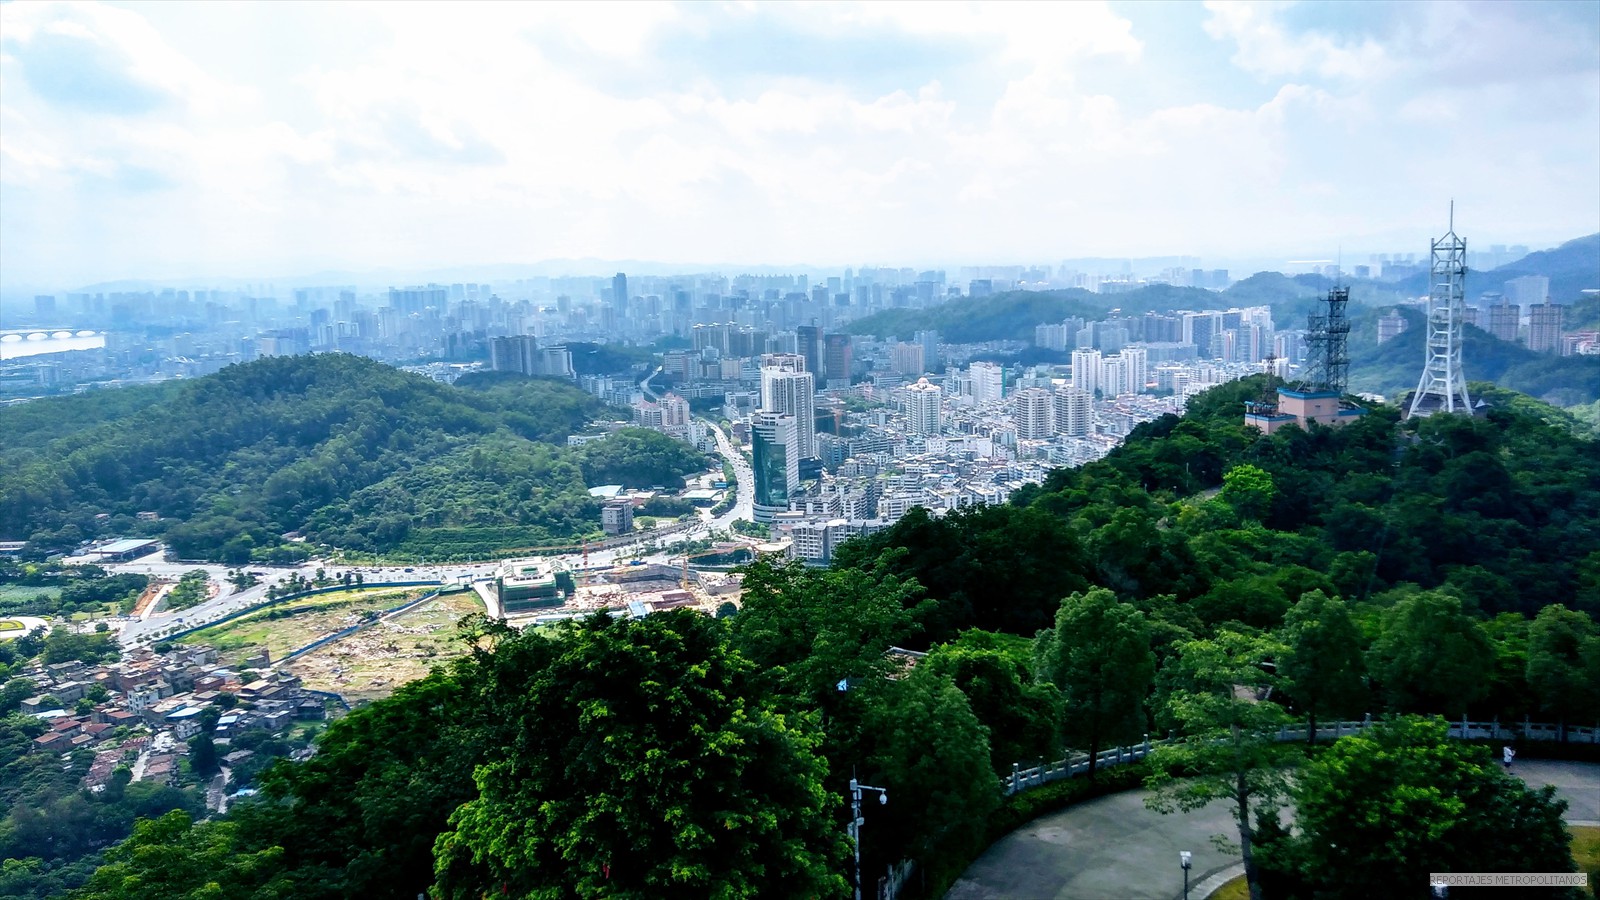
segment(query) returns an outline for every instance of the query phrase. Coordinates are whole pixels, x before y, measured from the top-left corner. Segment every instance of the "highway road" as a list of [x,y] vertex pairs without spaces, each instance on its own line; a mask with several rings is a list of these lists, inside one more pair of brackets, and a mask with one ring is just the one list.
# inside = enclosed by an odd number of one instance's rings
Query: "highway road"
[[754,492],[755,490],[753,472],[741,453],[733,446],[729,438],[718,425],[707,422],[716,437],[719,452],[725,461],[729,462],[735,471],[737,487],[737,500],[735,506],[729,511],[713,521],[713,526],[718,529],[727,530],[735,520],[752,521]]
[[[230,567],[208,563],[168,562],[159,553],[125,563],[102,564],[108,571],[144,574],[174,580],[194,569],[204,569],[219,588],[217,596],[183,611],[154,613],[141,620],[124,620],[119,635],[124,647],[150,641],[160,634],[211,622],[265,601],[267,590],[297,574],[310,581],[320,567],[328,577],[338,579],[344,572],[361,573],[364,586],[421,581],[466,584],[492,578],[500,563],[496,561],[440,565],[388,566],[343,566],[315,560],[296,567],[250,566],[247,570],[261,574],[261,583],[239,591],[225,580]],[[719,454],[734,467],[737,484],[737,501],[732,510],[713,518],[708,509],[700,512],[701,521],[692,528],[660,539],[648,532],[641,532],[638,540],[627,545],[589,552],[587,562],[590,568],[607,567],[636,558],[659,564],[671,564],[678,558],[662,551],[644,553],[642,549],[660,540],[669,543],[704,539],[717,531],[727,531],[736,519],[751,519],[754,482],[752,470],[719,426],[708,423],[716,436]],[[584,553],[576,552],[548,558],[574,570],[584,567]]]

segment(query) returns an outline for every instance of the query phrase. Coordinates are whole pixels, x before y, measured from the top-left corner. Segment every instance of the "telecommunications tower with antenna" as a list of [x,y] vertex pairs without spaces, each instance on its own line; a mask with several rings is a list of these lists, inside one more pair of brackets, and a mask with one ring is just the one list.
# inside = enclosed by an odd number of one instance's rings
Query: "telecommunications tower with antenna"
[[1465,308],[1466,241],[1454,233],[1452,200],[1449,231],[1442,237],[1432,242],[1430,288],[1428,307],[1428,330],[1425,351],[1425,364],[1408,412],[1408,417],[1425,416],[1437,412],[1473,414],[1462,366],[1462,345]]

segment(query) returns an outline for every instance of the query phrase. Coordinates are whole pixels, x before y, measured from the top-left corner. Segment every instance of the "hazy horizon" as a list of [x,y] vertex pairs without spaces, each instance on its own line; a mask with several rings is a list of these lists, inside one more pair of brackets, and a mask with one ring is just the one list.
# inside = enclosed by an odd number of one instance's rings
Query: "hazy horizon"
[[1186,5],[1115,3],[1051,5],[795,5],[5,4],[0,13],[0,288],[10,293],[128,280],[198,281],[526,266],[549,260],[642,260],[666,267],[954,266],[1056,263],[1074,257],[1198,256],[1208,265],[1344,255],[1351,266],[1375,252],[1424,252],[1457,201],[1457,228],[1478,250],[1492,243],[1546,247],[1600,231],[1600,3]]

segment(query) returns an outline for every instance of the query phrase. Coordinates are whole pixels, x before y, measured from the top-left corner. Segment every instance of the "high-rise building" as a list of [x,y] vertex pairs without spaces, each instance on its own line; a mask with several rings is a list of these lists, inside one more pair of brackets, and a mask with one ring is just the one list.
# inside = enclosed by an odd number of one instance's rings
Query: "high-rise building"
[[688,401],[674,393],[668,392],[662,399],[660,404],[662,411],[662,426],[669,429],[687,427],[691,419],[691,410]]
[[762,411],[753,416],[751,428],[752,455],[755,490],[753,501],[753,519],[760,523],[771,523],[777,513],[788,511],[791,497],[799,482],[799,456],[794,418],[783,414]]
[[627,278],[625,273],[617,273],[612,280],[612,307],[614,311],[615,320],[619,323],[626,318],[629,302]]
[[839,333],[824,335],[824,367],[827,377],[826,385],[830,389],[839,389],[848,388],[850,384],[852,361],[851,335]]
[[1142,393],[1146,390],[1149,379],[1149,358],[1148,350],[1142,347],[1125,347],[1120,355],[1125,365],[1125,392],[1132,394]]
[[1089,434],[1093,426],[1093,395],[1073,387],[1064,387],[1057,390],[1054,395],[1054,427],[1058,434],[1073,437],[1082,437]]
[[1108,398],[1126,393],[1128,380],[1127,365],[1120,355],[1102,358],[1098,381],[1098,385],[1102,395]]
[[925,355],[923,345],[919,343],[897,343],[890,348],[891,369],[898,373],[909,376],[920,376],[928,370],[925,364]]
[[1504,291],[1507,301],[1517,306],[1521,314],[1526,315],[1532,306],[1546,303],[1549,295],[1549,277],[1537,275],[1527,275],[1505,282]]
[[797,353],[803,357],[805,362],[805,371],[811,372],[818,384],[825,384],[826,375],[823,367],[822,344],[822,329],[813,325],[803,325],[796,328],[797,344]]
[[1181,341],[1195,345],[1199,357],[1205,359],[1216,359],[1220,350],[1220,333],[1223,327],[1222,314],[1215,312],[1185,312],[1181,325]]
[[490,368],[495,371],[517,372],[526,375],[543,375],[570,378],[575,376],[569,347],[562,345],[540,348],[534,335],[512,335],[490,339]]
[[979,361],[971,364],[969,370],[972,379],[974,404],[981,405],[991,403],[998,403],[1004,398],[1004,369],[996,363]]
[[492,338],[490,342],[490,366],[492,370],[516,372],[523,374],[533,374],[537,366],[537,341],[534,335],[516,335]]
[[1075,339],[1067,334],[1067,325],[1060,323],[1045,323],[1035,326],[1035,345],[1042,349],[1058,352],[1064,352],[1069,346],[1073,344]]
[[1514,342],[1518,339],[1519,323],[1519,307],[1512,303],[1504,301],[1489,308],[1488,329],[1489,333],[1502,341]]
[[1406,330],[1407,320],[1397,312],[1392,312],[1379,318],[1377,324],[1377,342],[1381,344],[1396,337]]
[[1050,392],[1042,388],[1032,387],[1017,392],[1014,396],[1015,410],[1013,418],[1018,438],[1026,440],[1046,440],[1053,434],[1053,399]]
[[922,378],[915,384],[906,388],[906,413],[910,430],[920,434],[939,434],[942,429],[942,408],[943,392],[940,386],[930,383],[927,378]]
[[815,442],[814,381],[812,374],[803,370],[804,359],[797,355],[771,355],[764,357],[760,373],[762,411],[787,415],[793,419],[796,433],[796,451],[801,459],[816,456]]
[[1092,397],[1100,387],[1101,353],[1096,349],[1079,349],[1072,352],[1072,387],[1087,394]]
[[1564,307],[1558,304],[1540,303],[1529,307],[1528,350],[1544,353],[1559,351],[1561,344],[1562,315]]
[[35,307],[35,314],[42,324],[52,324],[48,321],[56,315],[56,298],[52,295],[38,295],[34,297]]
[[914,332],[914,341],[922,346],[923,352],[923,367],[925,371],[933,371],[938,365],[940,336],[937,331],[927,330]]

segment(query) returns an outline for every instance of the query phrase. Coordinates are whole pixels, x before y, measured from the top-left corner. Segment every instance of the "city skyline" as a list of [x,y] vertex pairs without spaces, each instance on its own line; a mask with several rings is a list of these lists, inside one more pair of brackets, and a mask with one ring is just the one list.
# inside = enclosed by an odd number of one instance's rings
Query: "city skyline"
[[103,281],[277,276],[519,265],[541,260],[654,261],[663,266],[833,268],[854,265],[1038,264],[1082,256],[1196,255],[1207,260],[1294,259],[1343,247],[1348,259],[1420,245],[1452,196],[1461,201],[1460,229],[1476,242],[1549,245],[1600,229],[1600,36],[1593,4],[1112,5],[637,7],[568,6],[9,4],[2,9],[0,271],[11,290],[66,289]]

